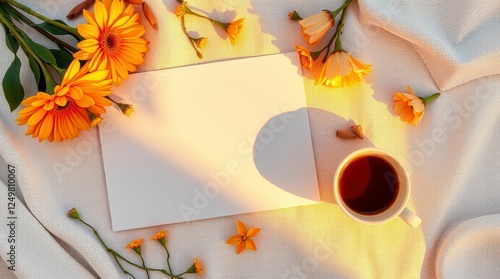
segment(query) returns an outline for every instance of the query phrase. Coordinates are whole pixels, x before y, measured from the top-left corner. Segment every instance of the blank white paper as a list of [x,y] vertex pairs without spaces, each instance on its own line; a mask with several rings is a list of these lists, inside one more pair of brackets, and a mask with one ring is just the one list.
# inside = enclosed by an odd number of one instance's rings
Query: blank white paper
[[289,207],[311,204],[319,201],[319,193],[304,90],[299,61],[296,52],[190,66],[133,74],[115,90],[115,95],[125,103],[133,103],[135,111],[131,117],[126,117],[118,110],[110,108],[104,116],[105,120],[99,129],[112,223],[114,231]]

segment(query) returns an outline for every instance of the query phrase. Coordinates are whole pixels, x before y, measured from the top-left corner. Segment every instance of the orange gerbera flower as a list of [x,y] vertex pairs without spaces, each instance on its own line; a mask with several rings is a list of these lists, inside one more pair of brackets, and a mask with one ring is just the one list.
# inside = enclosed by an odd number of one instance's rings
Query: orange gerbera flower
[[144,54],[147,50],[148,41],[142,38],[146,28],[138,23],[139,14],[135,12],[133,7],[130,3],[127,7],[124,2],[120,0],[97,0],[94,6],[94,14],[84,9],[83,14],[88,23],[77,25],[78,31],[84,39],[77,45],[81,50],[74,54],[75,58],[81,60],[89,60],[89,70],[93,71],[105,69],[109,70],[109,75],[115,84],[119,85],[122,81],[128,77],[128,73],[137,71],[137,66],[144,62]]
[[316,46],[321,40],[332,26],[334,26],[335,22],[334,14],[328,10],[324,10],[316,14],[305,18],[299,21],[303,35],[307,42],[313,46]]
[[441,93],[437,93],[425,98],[420,97],[416,95],[411,86],[408,86],[408,93],[400,92],[395,92],[393,99],[394,101],[394,109],[395,113],[399,114],[402,121],[412,124],[416,126],[420,122],[424,115],[425,109],[426,104],[438,97]]
[[367,74],[371,73],[371,65],[361,63],[347,52],[342,50],[331,53],[324,64],[320,74],[316,80],[315,84],[323,84],[330,87],[342,87],[351,86],[356,83],[361,81]]
[[226,241],[227,244],[236,245],[236,253],[239,254],[246,249],[250,249],[251,250],[256,251],[257,249],[255,242],[251,238],[255,236],[260,232],[261,228],[251,228],[247,230],[246,225],[242,221],[238,220],[237,226],[237,230],[238,234],[231,237]]
[[68,68],[61,83],[54,88],[54,94],[50,95],[41,91],[36,95],[26,99],[21,103],[27,107],[19,111],[19,116],[16,120],[19,125],[27,124],[28,128],[26,134],[38,138],[40,142],[46,139],[50,141],[60,141],[77,137],[80,131],[90,129],[91,123],[88,113],[100,114],[105,112],[104,106],[108,106],[112,104],[106,97],[112,93],[111,88],[111,80],[107,79],[108,71],[104,70],[88,73],[88,66],[86,65],[80,69],[80,61],[74,60]]

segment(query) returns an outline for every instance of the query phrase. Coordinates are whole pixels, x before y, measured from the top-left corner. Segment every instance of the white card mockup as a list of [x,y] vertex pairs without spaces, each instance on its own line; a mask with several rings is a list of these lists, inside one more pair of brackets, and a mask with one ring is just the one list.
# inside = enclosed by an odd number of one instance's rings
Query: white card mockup
[[298,56],[295,52],[190,66],[133,74],[116,89],[115,94],[123,102],[133,104],[135,111],[131,117],[124,116],[119,110],[109,108],[105,120],[99,129],[112,223],[114,231],[259,211],[311,204],[319,201],[318,186],[303,84]]

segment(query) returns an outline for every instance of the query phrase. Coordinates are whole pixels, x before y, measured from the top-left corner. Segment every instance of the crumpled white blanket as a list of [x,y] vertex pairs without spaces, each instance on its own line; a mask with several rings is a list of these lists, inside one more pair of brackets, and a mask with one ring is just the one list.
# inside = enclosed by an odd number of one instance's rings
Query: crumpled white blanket
[[[386,149],[406,161],[412,177],[412,191],[409,205],[423,220],[421,227],[414,230],[398,219],[377,227],[361,225],[349,219],[334,205],[326,203],[311,206],[212,219],[168,226],[169,247],[173,255],[173,265],[178,270],[191,263],[194,257],[199,257],[205,266],[207,278],[429,278],[454,276],[459,269],[464,274],[476,274],[476,266],[467,265],[459,250],[472,249],[476,258],[486,264],[485,255],[498,255],[495,245],[482,245],[495,235],[498,225],[484,219],[466,220],[493,214],[500,214],[499,168],[500,146],[500,70],[499,1],[355,0],[347,15],[343,47],[364,62],[373,64],[373,73],[366,78],[369,85],[361,85],[351,90],[335,90],[315,85],[309,73],[304,80],[308,104],[311,108],[310,121],[321,194],[330,195],[333,172],[345,153],[367,145]],[[16,232],[16,275],[20,278],[125,278],[90,230],[65,216],[70,207],[77,207],[86,220],[96,226],[107,243],[131,259],[136,255],[123,247],[132,239],[140,237],[149,238],[164,226],[112,233],[98,133],[94,130],[84,132],[78,139],[61,143],[40,143],[24,135],[25,128],[15,124],[16,113],[10,113],[2,95],[0,99],[0,249],[0,257],[5,261],[9,260],[7,182],[7,164],[15,165],[17,171]],[[285,16],[296,8],[303,16],[340,6],[342,1],[313,1],[261,0],[188,1],[194,5],[224,20],[245,16],[245,27],[234,47],[207,22],[190,19],[187,23],[190,31],[209,38],[202,61],[194,55],[174,13],[176,0],[147,0],[157,16],[159,31],[148,30],[146,35],[151,46],[141,71],[240,57],[293,51],[297,44],[305,45],[298,26]],[[403,123],[392,113],[392,92],[405,89],[409,83],[417,92],[426,95],[442,90],[442,96],[429,106],[422,122],[416,128]],[[235,255],[234,248],[225,244],[225,240],[234,233],[237,219],[241,219],[251,226],[263,227],[256,240],[259,251]],[[60,0],[36,1],[22,0],[28,5],[52,18],[64,18],[69,8],[82,0],[64,1]],[[366,137],[362,142],[348,142],[334,139],[335,130],[351,126],[352,122],[362,124]],[[144,255],[150,266],[164,266],[165,258],[161,247],[150,241],[144,241]],[[2,42],[0,46],[0,77],[4,74],[13,57]],[[36,88],[27,67],[23,67],[22,74],[26,92],[33,93]],[[498,275],[498,263],[481,270],[484,275]],[[0,278],[11,278],[7,263],[0,266]],[[144,274],[135,270],[136,278],[143,278]],[[455,261],[465,264],[456,267]],[[165,278],[157,274],[151,278]]]
[[500,25],[500,2],[492,0],[468,1],[427,1],[423,0],[409,1],[387,0],[366,0],[359,1],[360,9],[360,19],[362,23],[376,25],[412,43],[426,65],[436,84],[442,90],[447,90],[476,78],[500,73],[500,36],[498,32]]

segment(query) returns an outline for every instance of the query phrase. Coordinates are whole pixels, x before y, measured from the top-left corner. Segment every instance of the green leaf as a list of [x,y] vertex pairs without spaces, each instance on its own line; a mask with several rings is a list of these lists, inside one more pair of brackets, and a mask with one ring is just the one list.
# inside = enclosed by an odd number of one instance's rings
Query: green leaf
[[11,112],[17,108],[24,98],[24,90],[20,81],[20,74],[21,62],[17,56],[16,56],[14,60],[10,66],[7,70],[3,79],[2,84],[4,92],[5,97],[10,106]]
[[30,47],[40,59],[41,59],[45,62],[52,65],[57,65],[57,63],[56,59],[49,49],[41,45],[36,43],[29,38],[27,36],[26,38]]
[[57,65],[58,67],[62,69],[66,69],[68,68],[70,64],[74,59],[72,55],[66,51],[53,49],[50,49],[50,51],[56,59]]
[[30,55],[28,57],[29,61],[29,65],[34,75],[36,82],[37,86],[40,82],[40,79],[41,75],[40,71],[40,67],[34,58]]
[[21,22],[21,21],[18,15],[13,11],[11,10],[14,9],[7,4],[0,2],[0,9],[4,11],[3,14],[7,16],[8,17],[12,20],[13,19],[19,22]]
[[3,27],[5,32],[6,42],[7,47],[15,54],[16,54],[19,48],[19,44],[18,42],[11,33],[9,29],[3,24],[2,25]]
[[[63,29],[46,22],[41,23],[36,25],[51,33],[54,35],[70,35],[72,34]],[[64,21],[57,19],[53,21],[66,25],[67,26],[68,26]]]

